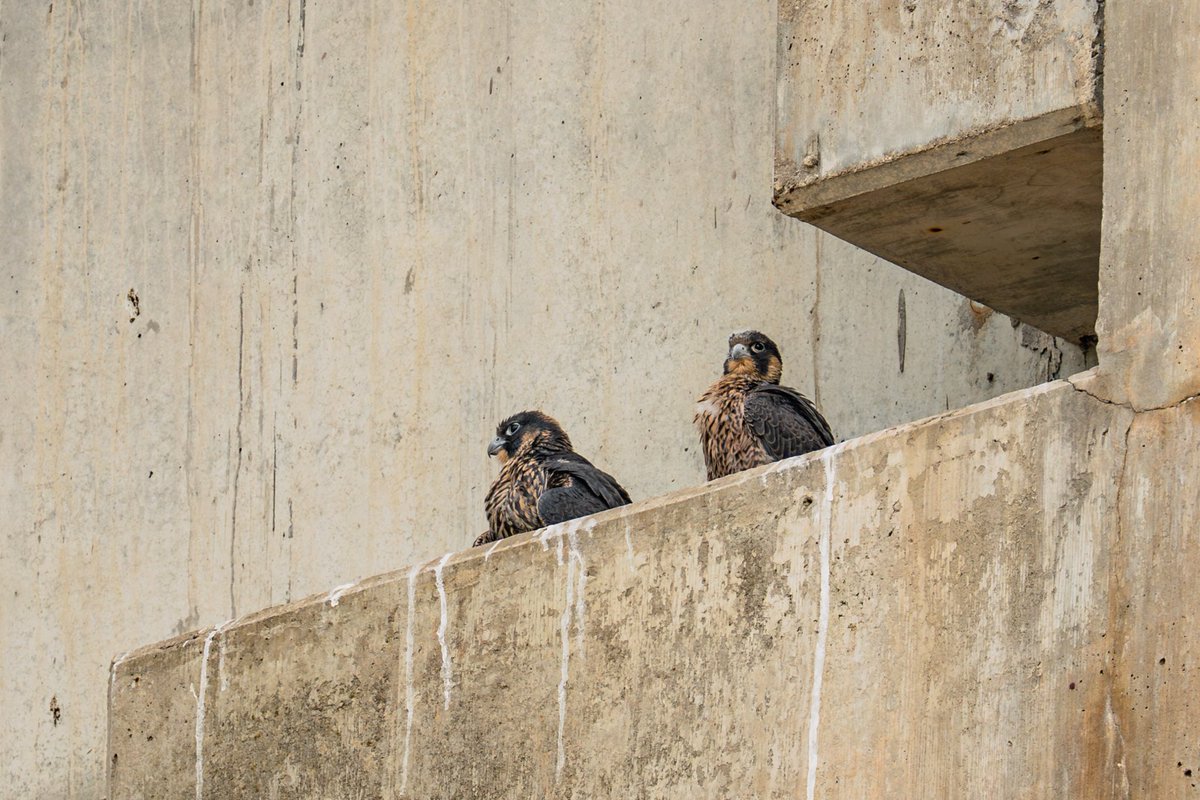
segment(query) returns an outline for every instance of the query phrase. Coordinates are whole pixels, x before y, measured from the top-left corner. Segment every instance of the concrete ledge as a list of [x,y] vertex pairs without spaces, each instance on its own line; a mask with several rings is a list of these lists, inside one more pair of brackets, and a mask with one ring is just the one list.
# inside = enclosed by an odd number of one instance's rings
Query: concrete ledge
[[781,210],[944,285],[1074,342],[1094,335],[1099,260],[1102,162],[1100,90],[1102,29],[1099,5],[1092,0],[1047,4],[987,2],[965,7],[894,0],[870,5],[781,3],[779,17],[775,203]]
[[[1089,397],[1085,381],[1047,385],[653,501],[466,552],[141,650],[114,664],[111,700],[110,797],[275,797],[864,796],[1115,797],[1114,786],[1153,777],[1162,765],[1137,760],[1140,742],[1120,727],[1141,700],[1140,685],[1180,699],[1200,687],[1191,673],[1125,661],[1136,648],[1158,653],[1137,625],[1137,576],[1149,569],[1164,586],[1170,566],[1122,540],[1120,498],[1137,495],[1124,471],[1134,412]],[[1176,409],[1151,424],[1176,450],[1155,456],[1166,471],[1195,467],[1197,414]],[[1184,718],[1157,706],[1150,735],[1163,750],[1187,744]],[[1174,531],[1175,548],[1196,548],[1195,529]],[[1171,505],[1197,502],[1192,484]]]

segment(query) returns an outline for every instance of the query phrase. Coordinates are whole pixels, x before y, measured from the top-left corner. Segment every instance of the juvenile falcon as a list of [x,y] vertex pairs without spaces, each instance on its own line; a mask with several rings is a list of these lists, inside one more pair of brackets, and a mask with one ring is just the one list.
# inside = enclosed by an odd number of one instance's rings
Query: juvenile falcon
[[756,331],[731,334],[723,376],[710,387],[698,401],[694,420],[699,432],[709,480],[834,445],[834,437],[827,422],[811,401],[796,390],[778,385],[783,370],[779,349],[770,338]]
[[478,545],[630,503],[630,497],[612,476],[598,469],[585,458],[574,452],[568,437],[556,420],[538,411],[527,411],[509,417],[499,424],[496,436],[488,446],[488,454],[499,458],[503,468],[485,498],[485,510],[490,529],[474,541]]

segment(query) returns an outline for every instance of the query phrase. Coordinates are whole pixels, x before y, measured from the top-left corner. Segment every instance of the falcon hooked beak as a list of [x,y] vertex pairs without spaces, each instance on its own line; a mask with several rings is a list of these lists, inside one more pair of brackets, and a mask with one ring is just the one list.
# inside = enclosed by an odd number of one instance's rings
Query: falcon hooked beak
[[731,345],[726,359],[724,363],[724,374],[732,373],[754,375],[758,370],[748,345],[739,342]]
[[496,436],[490,443],[487,449],[488,457],[499,455],[502,462],[506,459],[506,449],[507,441],[502,437]]

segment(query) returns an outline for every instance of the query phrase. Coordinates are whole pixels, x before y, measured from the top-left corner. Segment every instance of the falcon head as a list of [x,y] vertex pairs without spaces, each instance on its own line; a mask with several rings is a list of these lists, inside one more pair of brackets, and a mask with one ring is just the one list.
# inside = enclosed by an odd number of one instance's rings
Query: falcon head
[[752,330],[733,334],[729,337],[729,350],[724,365],[724,374],[740,374],[750,376],[769,383],[778,384],[782,373],[782,362],[778,347],[770,338],[757,331]]
[[550,449],[571,450],[571,443],[567,435],[558,422],[549,416],[538,411],[524,411],[506,418],[498,425],[495,436],[488,447],[488,456],[498,456],[501,463],[539,444]]

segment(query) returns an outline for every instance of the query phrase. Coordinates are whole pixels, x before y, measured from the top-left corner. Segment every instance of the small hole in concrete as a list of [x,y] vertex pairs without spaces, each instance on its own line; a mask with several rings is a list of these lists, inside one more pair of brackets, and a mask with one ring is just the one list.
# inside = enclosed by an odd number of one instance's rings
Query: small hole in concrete
[[1075,690],[1076,686],[1075,682],[1070,682],[1069,685],[1069,689],[1071,690]]
[[939,227],[931,227],[927,229],[929,233],[939,233],[943,231],[943,228]]

